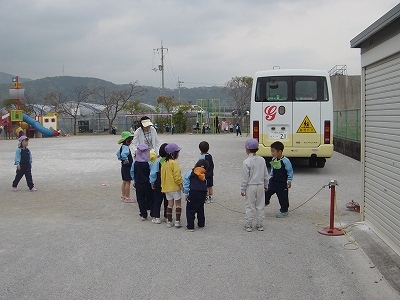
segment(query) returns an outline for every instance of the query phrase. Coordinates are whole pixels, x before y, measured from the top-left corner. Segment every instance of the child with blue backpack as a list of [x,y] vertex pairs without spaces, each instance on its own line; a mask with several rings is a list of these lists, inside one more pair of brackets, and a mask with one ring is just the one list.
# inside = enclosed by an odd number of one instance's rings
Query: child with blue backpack
[[128,131],[121,132],[121,137],[117,143],[122,145],[116,154],[117,158],[121,161],[121,168],[122,184],[121,189],[122,193],[121,200],[126,203],[133,203],[137,201],[130,197],[130,186],[132,178],[131,179],[130,171],[133,161],[132,152],[131,154],[130,146],[132,142],[133,138],[133,134]]

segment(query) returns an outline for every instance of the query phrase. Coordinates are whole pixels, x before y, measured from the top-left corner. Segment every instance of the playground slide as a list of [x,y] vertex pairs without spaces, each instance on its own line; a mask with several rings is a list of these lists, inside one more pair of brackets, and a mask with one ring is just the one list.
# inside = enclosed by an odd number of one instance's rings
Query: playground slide
[[44,127],[36,120],[32,118],[31,118],[25,114],[23,114],[23,121],[35,128],[35,129],[41,133],[42,133],[43,137],[48,137],[57,136],[58,134],[58,132],[52,129],[49,129]]

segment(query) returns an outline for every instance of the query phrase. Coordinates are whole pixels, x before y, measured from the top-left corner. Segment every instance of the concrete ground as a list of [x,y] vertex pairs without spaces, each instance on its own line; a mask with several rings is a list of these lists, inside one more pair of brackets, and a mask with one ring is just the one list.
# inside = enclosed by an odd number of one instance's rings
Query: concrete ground
[[[38,192],[29,192],[24,179],[19,183],[19,192],[12,192],[11,185],[15,170],[13,163],[16,141],[0,140],[0,299],[232,299],[399,299],[400,295],[388,281],[361,248],[352,251],[346,236],[332,237],[319,234],[317,230],[328,224],[329,199],[330,191],[327,187],[306,204],[291,212],[288,218],[278,219],[274,216],[279,207],[276,198],[267,209],[264,232],[249,232],[244,231],[244,201],[239,190],[241,163],[245,159],[244,142],[247,138],[228,135],[160,135],[161,142],[175,142],[183,147],[179,161],[184,172],[192,168],[198,157],[198,143],[204,139],[209,141],[216,166],[214,203],[206,205],[206,227],[191,233],[183,230],[140,221],[137,204],[120,203],[120,165],[116,158],[118,136],[84,136],[64,138],[32,139],[28,143],[33,155],[33,176]],[[338,211],[342,225],[346,226],[360,220],[359,213],[346,210],[345,204],[351,200],[360,201],[360,163],[336,152],[323,169],[310,169],[303,163],[296,163],[294,180],[290,195],[291,210],[301,205],[332,179],[338,180],[337,195]],[[360,232],[369,236],[369,229],[361,224],[350,232],[357,240]]]

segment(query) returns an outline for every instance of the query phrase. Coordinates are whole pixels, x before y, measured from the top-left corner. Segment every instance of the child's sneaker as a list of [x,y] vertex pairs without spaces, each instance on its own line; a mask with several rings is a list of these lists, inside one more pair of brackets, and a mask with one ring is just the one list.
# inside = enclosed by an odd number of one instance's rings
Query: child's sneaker
[[17,187],[13,187],[13,192],[17,192],[18,191]]
[[207,204],[211,203],[210,198],[211,197],[207,196],[206,197],[205,203]]
[[173,221],[169,222],[168,220],[166,226],[168,228],[170,228],[174,226],[174,225]]
[[264,231],[264,229],[262,224],[257,224],[257,230],[260,231]]
[[153,218],[154,222],[153,223],[157,224],[161,224],[161,219],[159,218]]
[[180,222],[181,221],[175,221],[175,227],[178,228],[182,227],[182,226]]
[[126,197],[123,202],[126,203],[136,203],[137,202],[136,199],[132,198],[128,198]]
[[212,196],[209,196],[208,201],[209,199],[209,203],[213,203],[213,199]]
[[279,211],[276,215],[277,218],[284,218],[288,216],[288,212],[281,212]]
[[155,223],[155,217],[152,217],[152,218],[151,222],[154,223]]
[[34,187],[29,190],[32,192],[39,191]]
[[252,224],[250,223],[246,223],[245,228],[244,229],[248,232],[252,232],[253,228],[252,229]]

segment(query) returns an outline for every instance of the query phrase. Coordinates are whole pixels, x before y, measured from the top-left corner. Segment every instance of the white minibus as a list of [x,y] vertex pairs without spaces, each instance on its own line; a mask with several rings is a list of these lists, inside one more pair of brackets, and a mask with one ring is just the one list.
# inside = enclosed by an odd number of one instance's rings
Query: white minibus
[[285,145],[284,155],[288,157],[309,159],[309,166],[323,168],[327,159],[333,155],[333,103],[331,86],[329,74],[325,71],[318,70],[282,69],[257,72],[253,80],[250,111],[251,136],[259,141],[259,150],[258,154],[264,157],[270,157],[270,145],[276,141],[280,141]]

